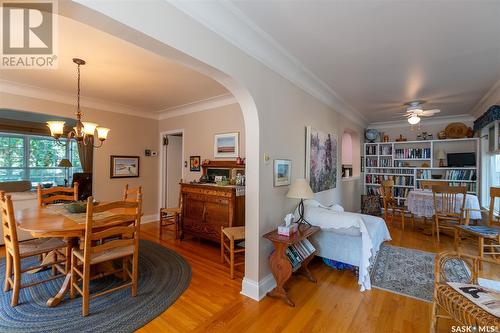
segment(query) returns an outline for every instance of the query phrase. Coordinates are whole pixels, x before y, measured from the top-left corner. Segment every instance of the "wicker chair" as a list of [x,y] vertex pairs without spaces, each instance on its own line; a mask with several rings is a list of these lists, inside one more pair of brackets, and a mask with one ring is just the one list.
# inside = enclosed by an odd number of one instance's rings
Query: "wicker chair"
[[[472,256],[453,252],[445,252],[436,256],[435,263],[435,279],[433,303],[432,308],[430,332],[436,332],[438,318],[446,318],[454,320],[464,326],[493,326],[500,327],[500,319],[484,310],[470,301],[447,284],[447,280],[445,267],[446,263],[452,260],[462,259],[468,267],[471,273],[470,281],[464,281],[465,283],[478,284],[478,267],[480,262],[487,262],[494,265],[498,265],[498,263],[487,259],[482,259],[476,256]],[[441,309],[447,314],[439,314]]]
[[384,220],[387,221],[388,219],[388,215],[390,212],[391,222],[393,222],[396,214],[400,216],[401,220],[402,228],[404,231],[405,223],[405,218],[408,214],[414,227],[414,216],[411,212],[407,211],[405,207],[398,205],[393,195],[394,181],[392,180],[384,180],[381,184],[381,195],[383,200],[384,212]]

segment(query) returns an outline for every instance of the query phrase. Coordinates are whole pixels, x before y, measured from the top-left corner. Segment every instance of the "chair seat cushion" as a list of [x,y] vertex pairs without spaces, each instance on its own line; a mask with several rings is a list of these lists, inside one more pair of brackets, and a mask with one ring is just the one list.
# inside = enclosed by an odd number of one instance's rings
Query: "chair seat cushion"
[[487,238],[497,238],[500,230],[499,228],[490,227],[486,226],[478,226],[464,225],[460,225],[459,228],[467,232],[469,232],[480,235]]
[[447,284],[440,284],[437,286],[436,299],[437,303],[447,312],[452,315],[452,317],[464,325],[470,326],[474,325],[483,326],[500,326],[500,319],[489,313],[484,310],[470,301]]
[[67,244],[62,240],[58,238],[41,238],[37,239],[21,242],[19,244],[20,257],[28,257],[37,255],[49,252],[53,250],[67,247]]
[[[134,245],[128,245],[130,246],[114,248],[97,253],[92,254],[91,259],[91,264],[95,264],[116,259],[124,257],[133,255],[134,249]],[[73,254],[77,257],[82,261],[84,260],[84,254],[83,250],[77,249],[73,249]]]

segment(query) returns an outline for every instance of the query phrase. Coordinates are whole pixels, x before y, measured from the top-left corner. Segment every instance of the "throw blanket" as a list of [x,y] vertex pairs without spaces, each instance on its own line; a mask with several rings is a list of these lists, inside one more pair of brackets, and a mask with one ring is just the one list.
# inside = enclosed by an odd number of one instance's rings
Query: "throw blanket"
[[[327,207],[320,204],[313,200],[308,200],[305,204],[305,219],[313,225],[320,227],[324,231],[340,229],[346,229],[353,228],[358,229],[361,235],[362,250],[359,268],[359,277],[358,282],[361,287],[361,291],[367,290],[371,289],[371,285],[369,273],[370,259],[372,255],[373,244],[368,232],[364,219],[374,218],[375,217],[356,213],[343,212],[343,209],[339,209],[336,207]],[[390,241],[390,236],[387,237]]]

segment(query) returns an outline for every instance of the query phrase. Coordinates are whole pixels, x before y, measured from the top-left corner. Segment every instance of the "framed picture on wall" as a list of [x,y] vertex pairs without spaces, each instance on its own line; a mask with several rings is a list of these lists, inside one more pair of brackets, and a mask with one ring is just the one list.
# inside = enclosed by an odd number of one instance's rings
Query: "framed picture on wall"
[[190,156],[190,171],[193,172],[197,172],[201,171],[201,157],[199,156]]
[[140,160],[140,156],[126,156],[110,155],[110,178],[126,178],[139,177]]
[[277,159],[278,160],[274,160],[274,170],[273,183],[274,187],[285,186],[287,186],[291,184],[291,160]]
[[335,134],[321,131],[309,126],[306,129],[306,176],[314,193],[320,192],[334,188],[336,188],[337,178],[337,138]]
[[233,133],[215,134],[214,137],[214,158],[237,158],[239,155],[239,135],[238,131]]

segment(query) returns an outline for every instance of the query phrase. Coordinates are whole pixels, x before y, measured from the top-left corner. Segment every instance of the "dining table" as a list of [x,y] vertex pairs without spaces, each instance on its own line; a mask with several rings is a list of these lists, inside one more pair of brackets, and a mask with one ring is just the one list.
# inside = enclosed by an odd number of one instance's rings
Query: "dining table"
[[[70,249],[79,246],[79,241],[84,238],[86,225],[86,213],[70,213],[65,209],[63,204],[56,204],[40,207],[23,209],[15,212],[15,218],[18,228],[31,233],[34,238],[56,237],[64,239],[68,244]],[[47,306],[54,307],[58,305],[63,299],[70,289],[71,273],[68,265],[67,273],[62,285],[57,294],[50,298],[47,302]],[[133,214],[134,210],[129,208],[120,208],[100,213],[94,213],[94,219],[104,218],[112,215]],[[49,255],[45,260],[51,260]],[[133,221],[124,221],[125,224]],[[65,262],[69,265],[69,259]]]
[[[434,203],[434,198],[432,190],[422,189],[412,190],[408,193],[405,203],[409,212],[418,217],[432,218],[435,214]],[[480,204],[477,196],[472,194],[466,194],[464,210],[470,209],[470,219],[475,220],[481,219]],[[455,210],[457,213],[460,212],[462,194],[458,194]],[[440,206],[440,197],[437,197],[437,205]],[[465,218],[465,211],[464,216]]]

